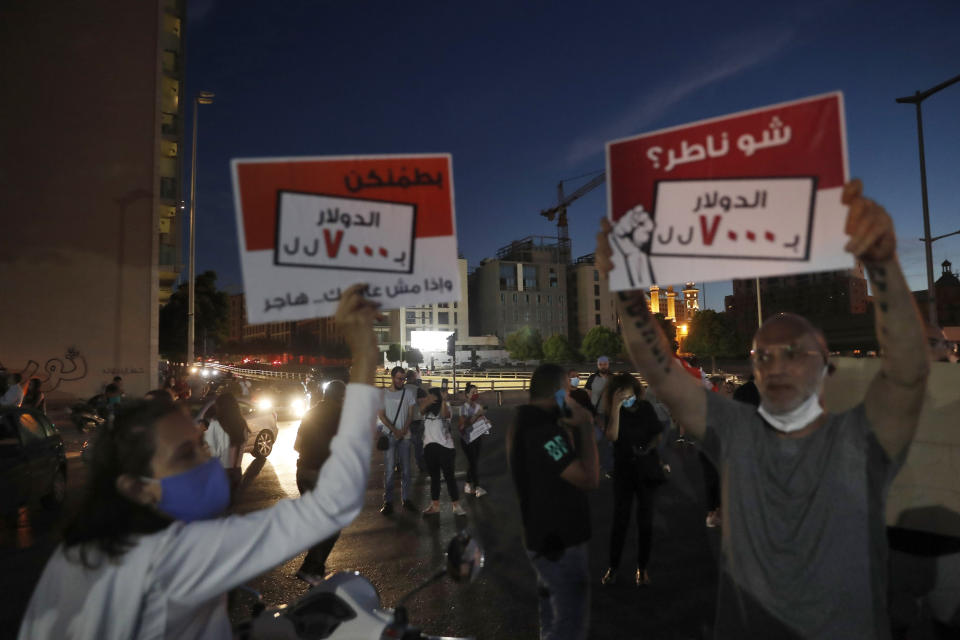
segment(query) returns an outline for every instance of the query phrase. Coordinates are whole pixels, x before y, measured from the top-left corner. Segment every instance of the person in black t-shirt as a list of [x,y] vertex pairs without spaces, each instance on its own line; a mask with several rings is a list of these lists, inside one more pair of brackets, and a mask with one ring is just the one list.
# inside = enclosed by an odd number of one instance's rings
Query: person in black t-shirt
[[666,480],[656,447],[660,434],[664,428],[651,404],[641,398],[643,391],[639,382],[631,374],[616,374],[609,383],[606,398],[609,419],[605,434],[614,444],[614,508],[610,538],[609,565],[601,581],[605,586],[617,581],[617,573],[629,523],[632,505],[635,499],[637,506],[638,551],[636,581],[638,587],[650,584],[650,579],[646,569],[651,549],[655,489]]
[[[300,454],[297,461],[296,482],[301,495],[315,488],[321,467],[330,454],[330,445],[332,438],[336,435],[346,391],[346,386],[341,380],[334,380],[329,382],[323,393],[323,401],[319,402],[302,417],[293,448]],[[314,586],[322,580],[326,572],[326,562],[339,536],[339,531],[310,548],[296,576]]]
[[507,451],[512,475],[519,497],[524,533],[524,543],[538,579],[540,637],[554,639],[565,638],[578,639],[588,637],[590,607],[587,544],[591,534],[589,509],[585,490],[598,487],[599,479],[596,443],[592,436],[593,422],[591,413],[570,398],[567,374],[560,366],[546,364],[538,367],[531,378],[530,403],[518,409],[516,422],[507,435]]

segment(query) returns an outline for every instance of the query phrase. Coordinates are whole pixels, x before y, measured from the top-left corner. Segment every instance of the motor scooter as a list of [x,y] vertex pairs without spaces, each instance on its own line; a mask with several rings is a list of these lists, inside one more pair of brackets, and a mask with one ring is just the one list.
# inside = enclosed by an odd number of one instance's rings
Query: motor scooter
[[245,640],[379,640],[387,639],[404,640],[473,640],[469,638],[453,638],[427,635],[410,622],[404,603],[413,595],[445,576],[459,583],[470,582],[476,578],[484,564],[483,550],[475,539],[465,530],[453,537],[448,546],[446,566],[404,595],[393,609],[382,608],[379,594],[375,586],[358,572],[340,572],[331,574],[320,583],[312,588],[294,604],[267,608],[263,605],[262,596],[252,589],[246,589],[257,598],[252,618],[235,628],[235,637]]

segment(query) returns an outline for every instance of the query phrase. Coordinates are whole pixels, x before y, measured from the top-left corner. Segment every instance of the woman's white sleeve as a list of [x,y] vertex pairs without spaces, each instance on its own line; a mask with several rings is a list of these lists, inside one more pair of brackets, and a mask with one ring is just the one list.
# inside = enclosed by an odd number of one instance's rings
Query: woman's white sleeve
[[347,390],[337,434],[332,440],[329,458],[321,468],[315,490],[297,499],[282,501],[270,508],[243,515],[175,525],[180,528],[158,556],[157,578],[163,585],[170,599],[190,603],[215,597],[287,560],[345,527],[356,517],[363,505],[370,464],[373,431],[377,413],[381,406],[380,390],[369,385],[349,384]]

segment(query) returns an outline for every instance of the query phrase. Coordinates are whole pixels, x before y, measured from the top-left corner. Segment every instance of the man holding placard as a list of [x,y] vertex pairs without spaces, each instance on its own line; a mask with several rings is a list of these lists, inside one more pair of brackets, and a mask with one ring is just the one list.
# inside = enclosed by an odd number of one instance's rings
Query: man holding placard
[[[860,181],[844,184],[840,200],[847,208],[845,249],[865,265],[874,289],[877,335],[884,362],[860,405],[839,415],[822,412],[823,383],[830,370],[824,335],[802,317],[786,313],[767,320],[755,335],[752,353],[753,369],[762,404],[758,409],[709,392],[684,372],[672,357],[664,334],[650,313],[642,291],[620,292],[618,301],[627,351],[647,382],[719,467],[723,490],[723,550],[715,632],[717,638],[889,638],[886,604],[887,546],[884,509],[887,492],[915,433],[929,368],[923,326],[895,253],[896,241],[892,222],[885,209],[863,196]],[[605,221],[596,252],[599,268],[614,269],[614,251],[608,238],[614,227]]]

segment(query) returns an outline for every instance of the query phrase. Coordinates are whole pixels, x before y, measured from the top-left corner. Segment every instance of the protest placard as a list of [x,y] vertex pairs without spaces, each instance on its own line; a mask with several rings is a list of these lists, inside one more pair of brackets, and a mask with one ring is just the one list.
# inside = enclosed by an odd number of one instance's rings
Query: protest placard
[[384,309],[460,300],[461,294],[458,273],[451,157],[447,154],[426,155],[235,159],[231,163],[241,260],[249,323],[261,323],[333,316],[342,291],[355,283],[367,283],[366,297],[382,302]]
[[658,284],[754,277],[853,267],[853,258],[843,250],[845,210],[839,199],[848,175],[842,93],[838,92],[775,105],[630,137],[607,143],[608,213],[614,226],[610,239],[616,267],[611,273],[612,290],[636,289]]

